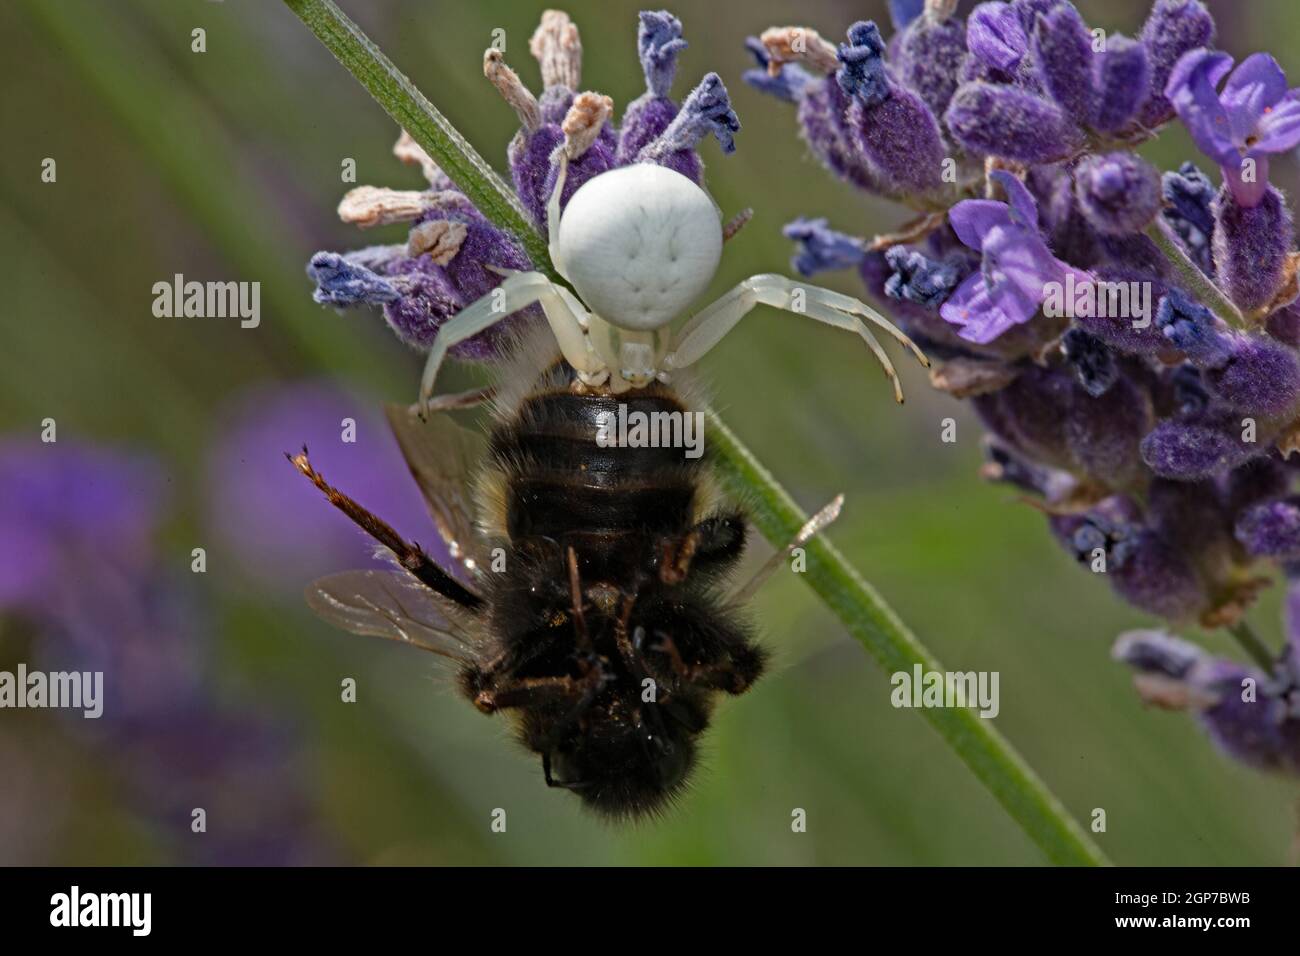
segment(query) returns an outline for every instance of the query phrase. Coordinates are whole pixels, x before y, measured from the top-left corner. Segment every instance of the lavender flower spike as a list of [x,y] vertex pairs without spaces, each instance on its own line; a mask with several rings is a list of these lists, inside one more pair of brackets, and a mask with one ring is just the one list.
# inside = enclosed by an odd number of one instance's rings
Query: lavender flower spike
[[[1300,89],[1287,90],[1285,74],[1272,56],[1260,52],[1247,58],[1228,76],[1234,62],[1229,55],[1201,49],[1186,53],[1175,65],[1164,91],[1200,149],[1219,163],[1235,199],[1243,207],[1250,208],[1262,201],[1268,185],[1268,154],[1287,152],[1300,144]],[[1221,92],[1215,89],[1224,77],[1229,76]]]
[[865,245],[862,239],[829,228],[825,218],[809,219],[801,217],[787,224],[783,229],[783,235],[799,243],[800,249],[791,261],[792,267],[802,275],[810,277],[820,272],[850,268],[860,265],[866,255]]
[[953,207],[948,219],[961,242],[982,254],[981,270],[967,278],[939,310],[944,320],[961,327],[960,337],[981,344],[990,342],[1014,326],[1030,321],[1045,298],[1047,283],[1064,283],[1067,272],[1073,272],[1077,282],[1090,283],[1092,277],[1053,257],[1039,231],[1036,201],[1020,180],[1001,169],[990,174],[1006,191],[1010,204],[989,200],[966,200]]

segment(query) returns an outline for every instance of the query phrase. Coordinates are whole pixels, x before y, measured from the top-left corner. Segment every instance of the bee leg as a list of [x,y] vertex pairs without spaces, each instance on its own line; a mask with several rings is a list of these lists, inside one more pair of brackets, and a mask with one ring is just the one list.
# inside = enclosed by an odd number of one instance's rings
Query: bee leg
[[590,682],[587,678],[576,678],[566,675],[555,677],[542,677],[514,679],[497,688],[479,690],[474,700],[475,706],[485,713],[491,713],[499,710],[531,706],[552,701],[584,697],[588,691]]
[[733,607],[745,603],[777,569],[794,550],[802,545],[838,518],[844,502],[844,496],[841,494],[807,520],[787,545],[775,553],[728,600],[728,604]]
[[502,321],[512,314],[535,303],[541,305],[565,359],[579,372],[594,373],[603,367],[587,340],[585,326],[588,316],[576,299],[539,272],[518,272],[509,274],[500,285],[456,314],[439,329],[427,357],[420,388],[419,403],[424,409],[429,407],[438,371],[449,349]]
[[649,649],[663,652],[669,659],[670,665],[681,680],[697,687],[724,691],[733,695],[743,694],[762,673],[766,655],[761,650],[745,642],[739,642],[727,648],[728,661],[709,664],[686,664],[672,637],[665,634],[657,634],[658,642]]
[[758,304],[765,304],[808,317],[828,325],[857,333],[874,353],[892,383],[897,401],[902,402],[902,391],[893,364],[875,337],[862,320],[867,319],[888,331],[914,353],[922,364],[928,366],[929,361],[912,341],[877,312],[859,300],[774,274],[760,274],[744,280],[716,301],[696,314],[680,331],[664,363],[668,371],[693,364],[709,351]]

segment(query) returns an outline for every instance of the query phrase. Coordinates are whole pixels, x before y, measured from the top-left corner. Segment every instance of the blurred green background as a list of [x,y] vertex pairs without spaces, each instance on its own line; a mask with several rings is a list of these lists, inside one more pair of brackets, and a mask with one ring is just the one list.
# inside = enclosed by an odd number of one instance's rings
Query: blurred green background
[[[420,189],[419,173],[393,160],[394,125],[285,7],[270,0],[23,0],[0,5],[0,260],[3,266],[0,431],[33,435],[50,415],[64,435],[149,449],[167,463],[177,504],[165,538],[183,568],[205,525],[204,459],[221,403],[249,385],[329,376],[382,400],[411,400],[421,359],[394,342],[377,315],[340,315],[312,304],[303,266],[312,251],[398,240],[404,231],[360,236],[336,220],[342,158],[356,158],[359,183]],[[778,575],[756,600],[757,615],[777,666],[749,695],[723,703],[695,791],[664,820],[618,830],[582,814],[571,795],[545,789],[537,764],[508,740],[503,721],[484,719],[437,680],[436,663],[407,649],[339,634],[312,618],[293,596],[266,596],[217,567],[203,579],[219,609],[220,680],[292,714],[306,754],[300,777],[343,862],[477,864],[1042,864],[1041,855],[916,713],[891,708],[885,676],[793,574]],[[1297,787],[1221,759],[1186,715],[1145,711],[1108,649],[1118,631],[1147,624],[1050,541],[1041,516],[979,480],[979,427],[962,406],[930,390],[920,369],[896,354],[910,402],[897,408],[872,360],[834,332],[763,309],[704,362],[723,416],[807,509],[845,491],[849,504],[829,535],[950,668],[1001,672],[1001,728],[1080,820],[1104,807],[1109,828],[1096,839],[1117,864],[1285,864],[1291,849]],[[752,205],[755,219],[726,249],[714,295],[750,273],[790,270],[781,225],[798,215],[827,215],[836,228],[867,235],[897,226],[904,211],[851,192],[804,154],[790,108],[745,87],[743,38],[773,24],[806,23],[835,38],[856,18],[886,19],[883,2],[732,0],[676,6],[688,41],[675,90],[681,95],[708,69],[721,73],[743,125],[734,156],[704,147],[709,188],[727,214]],[[496,27],[507,31],[507,59],[534,89],[539,83],[527,48],[542,2],[344,1],[341,5],[499,169],[516,120],[481,75],[481,54]],[[64,740],[58,722],[28,715],[20,729],[62,797],[58,805],[34,804],[22,824],[46,834],[38,847],[0,846],[4,862],[164,863],[170,852],[116,795],[112,752]],[[643,90],[635,49],[637,3],[582,0],[566,5],[583,34],[584,86],[611,94],[620,108]],[[151,285],[174,275],[262,282],[262,326],[153,318]],[[1240,56],[1266,47],[1297,78],[1297,21],[1290,0],[1209,3],[1220,20],[1220,46]],[[1147,4],[1082,0],[1090,24],[1134,34]],[[1181,131],[1171,131],[1150,152],[1166,168],[1193,154]],[[1277,589],[1251,614],[1258,627],[1277,641]],[[359,703],[339,703],[339,680],[358,678]],[[1295,162],[1275,163],[1275,182],[1293,188]],[[39,182],[42,158],[58,158],[57,184]],[[825,284],[860,295],[856,276],[844,272]],[[958,419],[958,443],[940,443],[940,421]],[[492,808],[508,809],[508,832],[490,832]],[[807,810],[808,833],[791,833],[791,808]],[[206,29],[207,53],[191,53],[191,29]]]

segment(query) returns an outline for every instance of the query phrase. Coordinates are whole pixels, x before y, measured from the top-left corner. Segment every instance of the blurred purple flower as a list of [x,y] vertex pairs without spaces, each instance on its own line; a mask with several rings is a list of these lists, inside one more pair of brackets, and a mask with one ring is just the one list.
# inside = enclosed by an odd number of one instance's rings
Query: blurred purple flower
[[[80,712],[64,712],[67,727],[91,751],[109,753],[134,811],[156,828],[177,859],[189,863],[301,863],[333,859],[334,851],[318,839],[309,802],[291,768],[297,745],[288,729],[273,716],[245,706],[236,714],[212,686],[211,613],[184,567],[191,555],[167,557],[153,540],[166,510],[163,472],[153,460],[101,447],[0,440],[0,528],[0,564],[4,580],[0,612],[18,615],[33,636],[32,658],[39,669],[103,672],[102,714],[85,720]],[[191,833],[191,811],[200,806],[210,814],[207,833]]]

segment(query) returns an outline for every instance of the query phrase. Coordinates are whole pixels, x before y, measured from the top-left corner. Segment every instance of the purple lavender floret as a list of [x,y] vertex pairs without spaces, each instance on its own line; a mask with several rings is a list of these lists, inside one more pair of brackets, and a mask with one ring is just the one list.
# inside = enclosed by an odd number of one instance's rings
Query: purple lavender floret
[[1195,714],[1216,745],[1232,758],[1259,769],[1300,774],[1300,713],[1296,706],[1296,676],[1284,662],[1271,674],[1221,658],[1215,658],[1192,643],[1160,631],[1135,631],[1120,635],[1111,656],[1136,670],[1135,683],[1143,697],[1165,708],[1185,709]]
[[826,218],[812,219],[801,218],[788,223],[783,229],[783,235],[799,244],[798,252],[791,260],[792,267],[802,275],[810,277],[818,273],[856,267],[861,264],[866,254],[865,244],[861,239],[829,228]]
[[1029,51],[1028,27],[1025,18],[1007,2],[984,2],[976,6],[967,18],[967,41],[969,52],[987,67],[1006,74],[1013,74]]
[[1236,538],[1251,555],[1292,561],[1300,560],[1300,498],[1289,497],[1255,505],[1242,512],[1237,520],[1234,531]]
[[1213,275],[1214,269],[1211,248],[1211,242],[1215,226],[1213,206],[1217,191],[1212,181],[1191,162],[1184,162],[1177,171],[1164,173],[1162,179],[1162,196],[1166,205],[1163,211],[1164,218],[1181,240],[1189,255],[1207,275]]
[[350,306],[360,304],[384,304],[400,298],[401,294],[392,282],[368,268],[338,253],[320,252],[312,257],[307,268],[308,274],[317,285],[312,299],[321,305]]
[[1095,55],[1093,63],[1093,80],[1096,91],[1090,125],[1096,130],[1107,133],[1118,132],[1130,124],[1148,97],[1151,86],[1151,69],[1145,45],[1120,34],[1107,37],[1105,50]]
[[1092,155],[1080,162],[1075,171],[1076,198],[1083,213],[1092,227],[1105,235],[1124,235],[1140,232],[1156,217],[1161,207],[1161,178],[1157,170],[1144,160],[1126,151],[1101,155]]
[[913,303],[929,309],[936,309],[956,288],[962,277],[961,269],[954,262],[930,259],[918,250],[902,246],[895,246],[886,251],[886,260],[893,271],[885,285],[884,292],[890,298]]
[[1160,329],[1170,344],[1198,365],[1204,367],[1214,367],[1225,363],[1232,354],[1233,341],[1218,328],[1215,316],[1208,308],[1189,298],[1177,289],[1170,289],[1159,305],[1155,319],[1155,326]]
[[1031,46],[1044,87],[1068,115],[1084,118],[1093,116],[1096,91],[1093,81],[1093,38],[1086,24],[1072,4],[1061,3],[1038,15],[1032,31]]
[[969,152],[978,156],[993,156],[1030,164],[1051,163],[1066,159],[1078,149],[1080,137],[1077,127],[1058,105],[1038,95],[1017,87],[981,82],[963,84],[955,93],[945,115],[945,123],[955,139]]
[[[1268,184],[1268,155],[1287,152],[1300,145],[1300,89],[1288,90],[1284,73],[1274,58],[1261,52],[1248,57],[1233,70],[1231,56],[1198,48],[1179,58],[1163,90],[1200,149],[1218,163],[1236,202],[1247,208],[1257,205],[1264,197]],[[1227,80],[1220,92],[1217,88],[1226,75]]]
[[1213,207],[1216,223],[1212,245],[1216,277],[1227,294],[1239,308],[1248,311],[1268,307],[1280,291],[1285,280],[1288,261],[1294,248],[1295,237],[1291,214],[1281,194],[1273,187],[1267,187],[1253,206],[1242,206],[1229,185],[1221,191]]
[[643,148],[637,155],[637,161],[655,162],[674,168],[693,179],[699,179],[699,161],[694,149],[710,135],[716,139],[725,154],[735,151],[734,134],[740,130],[740,123],[731,105],[729,95],[720,77],[715,73],[709,73],[687,97],[677,115],[660,136]]
[[1140,35],[1150,66],[1150,96],[1142,108],[1139,119],[1143,126],[1153,129],[1173,118],[1175,111],[1166,92],[1166,86],[1180,58],[1189,51],[1211,46],[1216,35],[1213,19],[1200,0],[1156,0]]
[[757,61],[757,68],[747,70],[741,75],[744,82],[764,93],[789,102],[798,102],[806,92],[806,88],[819,82],[814,76],[797,64],[786,64],[777,75],[773,76],[768,69],[771,59],[765,47],[757,37],[752,36],[745,39],[745,47]]
[[943,116],[960,82],[961,71],[968,55],[965,22],[955,16],[939,22],[926,15],[913,20],[894,40],[889,55],[902,83],[917,93],[935,116]]

